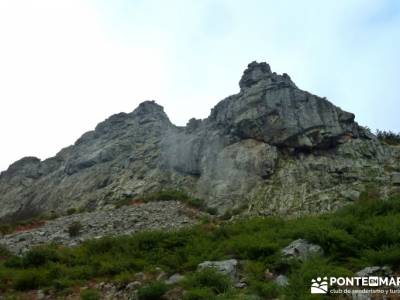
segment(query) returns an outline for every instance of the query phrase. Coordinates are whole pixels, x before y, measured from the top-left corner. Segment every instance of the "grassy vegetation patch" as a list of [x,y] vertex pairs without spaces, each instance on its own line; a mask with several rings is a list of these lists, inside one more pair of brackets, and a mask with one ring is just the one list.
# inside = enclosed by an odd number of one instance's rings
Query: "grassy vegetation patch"
[[216,209],[210,208],[207,206],[204,200],[199,198],[193,197],[181,190],[169,189],[164,189],[166,190],[161,190],[143,195],[137,199],[125,198],[121,199],[115,203],[116,209],[126,205],[131,205],[135,203],[145,202],[164,201],[179,201],[188,205],[194,208],[205,211],[213,215],[217,213]]
[[[9,292],[14,289],[22,291],[39,288],[48,288],[61,290],[93,280],[110,280],[120,282],[130,282],[138,271],[151,272],[158,266],[170,275],[176,273],[185,274],[186,280],[179,284],[186,289],[185,299],[246,299],[248,294],[257,295],[262,298],[273,298],[285,295],[286,299],[306,299],[309,295],[310,280],[316,276],[349,275],[367,266],[380,265],[388,265],[397,270],[400,263],[400,201],[398,197],[385,201],[378,200],[370,201],[364,200],[346,207],[334,213],[318,216],[310,216],[287,220],[275,217],[244,219],[229,223],[224,222],[204,223],[194,227],[173,232],[152,231],[138,233],[131,236],[122,236],[88,241],[75,248],[44,246],[32,249],[21,257],[6,255],[0,263],[0,292]],[[208,260],[220,260],[234,258],[242,261],[242,271],[248,285],[245,291],[233,288],[230,279],[212,271],[196,272],[198,263]],[[325,255],[305,262],[287,261],[281,258],[280,250],[299,237],[319,245],[324,249]],[[162,283],[154,283],[141,290],[142,299],[151,299],[167,291]],[[281,288],[271,281],[266,280],[264,273],[266,269],[275,274],[286,274],[289,278],[289,287]]]
[[377,130],[376,133],[378,139],[390,145],[400,145],[400,133],[395,133],[391,131],[379,130]]
[[157,300],[161,298],[168,290],[168,286],[165,284],[161,282],[154,282],[146,285],[142,287],[138,290],[138,299],[141,300]]

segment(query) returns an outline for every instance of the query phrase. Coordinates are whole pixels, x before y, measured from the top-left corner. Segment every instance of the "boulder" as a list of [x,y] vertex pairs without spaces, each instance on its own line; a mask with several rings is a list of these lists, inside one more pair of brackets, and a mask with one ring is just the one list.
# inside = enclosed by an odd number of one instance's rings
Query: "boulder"
[[178,274],[174,274],[168,278],[165,282],[167,285],[172,285],[176,284],[180,282],[184,279],[185,279],[185,276],[182,275],[177,273]]
[[357,272],[356,271],[356,276],[363,277],[376,276],[380,275],[381,276],[391,276],[392,274],[392,270],[387,266],[379,267],[381,266],[369,266]]
[[283,275],[278,275],[275,280],[276,284],[279,286],[284,287],[288,285],[289,284],[289,280],[287,276]]
[[298,259],[302,261],[306,261],[308,259],[313,256],[322,256],[324,253],[323,249],[318,245],[310,243],[307,241],[303,239],[299,239],[297,240],[296,240],[291,243],[281,251],[283,256],[286,258],[293,259]]
[[391,175],[391,181],[393,185],[400,185],[400,172],[392,172]]
[[359,191],[354,190],[350,189],[351,190],[346,190],[341,192],[341,195],[346,199],[350,201],[354,201],[358,200],[361,194]]
[[216,271],[220,273],[228,276],[234,279],[237,277],[238,265],[238,261],[235,259],[228,259],[230,260],[218,261],[207,261],[203,262],[198,265],[198,271],[200,271],[208,268],[212,268],[216,270]]

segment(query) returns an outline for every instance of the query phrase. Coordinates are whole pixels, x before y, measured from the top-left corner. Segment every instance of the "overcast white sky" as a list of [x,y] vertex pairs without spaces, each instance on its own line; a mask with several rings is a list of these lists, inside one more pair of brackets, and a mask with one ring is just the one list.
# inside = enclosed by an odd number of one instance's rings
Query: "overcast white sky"
[[369,127],[400,131],[398,96],[400,64],[400,0],[305,0],[301,1],[233,0],[112,0],[0,0],[0,171],[22,156],[36,156],[42,159],[53,156],[63,147],[70,145],[82,134],[110,115],[121,111],[130,112],[142,101],[152,99],[163,105],[171,120],[178,125],[184,125],[190,117],[204,118],[218,101],[238,91],[238,82],[247,64],[253,60],[269,62],[274,71],[289,74],[299,87],[327,98],[335,104],[356,114],[356,121]]

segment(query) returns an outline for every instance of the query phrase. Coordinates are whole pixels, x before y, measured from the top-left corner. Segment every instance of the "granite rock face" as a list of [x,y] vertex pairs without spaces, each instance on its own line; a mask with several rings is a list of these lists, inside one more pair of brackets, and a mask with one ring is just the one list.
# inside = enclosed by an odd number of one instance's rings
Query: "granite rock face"
[[399,191],[400,149],[381,144],[374,136],[354,121],[354,115],[340,109],[325,99],[311,94],[298,88],[287,74],[279,75],[273,72],[268,64],[254,62],[249,64],[239,83],[240,91],[218,103],[211,111],[210,116],[203,120],[191,119],[185,127],[179,127],[172,124],[161,107],[153,101],[142,102],[133,112],[116,114],[101,123],[92,131],[86,133],[73,145],[63,149],[54,157],[42,161],[33,157],[24,158],[16,162],[0,175],[0,221],[30,218],[37,214],[50,211],[63,212],[70,208],[93,210],[100,209],[123,198],[137,198],[146,193],[166,188],[179,188],[206,200],[207,204],[223,212],[229,209],[246,206],[248,212],[266,214],[297,214],[325,212],[344,205],[372,189],[385,198]]

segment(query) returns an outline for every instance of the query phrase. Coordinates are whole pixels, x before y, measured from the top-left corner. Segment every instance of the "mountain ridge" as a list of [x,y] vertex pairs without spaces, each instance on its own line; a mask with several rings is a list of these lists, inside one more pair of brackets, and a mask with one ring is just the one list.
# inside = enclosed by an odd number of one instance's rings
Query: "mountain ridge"
[[[393,173],[400,171],[397,150],[382,144],[369,132],[354,121],[355,115],[342,110],[325,99],[299,89],[287,74],[279,75],[273,72],[267,63],[251,62],[239,82],[240,92],[224,99],[217,104],[206,119],[200,120],[191,118],[185,127],[172,124],[162,107],[154,101],[144,101],[132,113],[121,113],[113,115],[97,125],[95,130],[84,133],[74,144],[63,149],[53,157],[42,161],[33,157],[26,157],[14,163],[5,171],[0,174],[0,220],[24,219],[36,214],[52,211],[64,211],[72,207],[93,210],[112,204],[124,197],[133,198],[158,189],[169,188],[182,189],[205,200],[209,206],[216,208],[221,212],[246,204],[250,212],[268,214],[296,214],[321,212],[337,208],[356,198],[368,189],[372,179],[383,178],[376,188],[385,196],[398,189],[397,184],[392,182]],[[390,165],[392,171],[388,172],[384,167]]]

